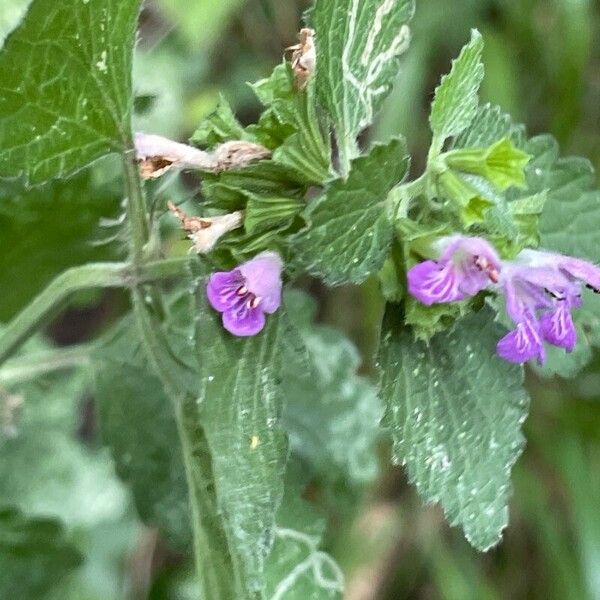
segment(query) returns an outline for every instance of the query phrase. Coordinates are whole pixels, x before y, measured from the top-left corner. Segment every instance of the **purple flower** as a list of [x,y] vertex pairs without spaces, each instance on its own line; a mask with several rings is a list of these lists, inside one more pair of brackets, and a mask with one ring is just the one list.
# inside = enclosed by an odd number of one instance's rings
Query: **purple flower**
[[214,309],[222,313],[223,326],[232,334],[238,336],[254,336],[262,330],[266,321],[265,313],[272,314],[278,309],[281,303],[282,284],[281,280],[282,262],[278,254],[271,252],[264,252],[228,272],[217,272],[212,274],[207,285],[207,295],[209,302]]
[[541,365],[545,359],[544,341],[571,352],[577,343],[577,334],[571,312],[582,305],[581,290],[583,284],[600,294],[600,268],[584,260],[549,252],[528,249],[521,252],[514,261],[500,261],[490,244],[483,239],[454,236],[440,241],[441,256],[438,261],[426,261],[409,270],[408,279],[410,293],[425,304],[456,301],[472,295],[486,287],[505,296],[507,313],[516,326],[497,343],[497,355],[510,362],[522,363],[535,357]]
[[554,253],[530,250],[524,250],[517,257],[514,263],[505,263],[499,285],[506,298],[507,313],[518,327],[500,341],[497,347],[498,355],[511,362],[521,363],[531,358],[537,358],[540,363],[544,362],[543,341],[564,349],[570,353],[577,343],[577,334],[570,310],[581,306],[581,283],[595,290],[600,286],[600,269],[594,265],[583,260]]
[[429,260],[412,267],[407,274],[409,292],[422,303],[428,305],[457,301],[476,294],[490,284],[498,282],[501,262],[494,249],[486,240],[480,238],[466,237],[457,235],[441,239],[436,246],[441,257],[436,261]]

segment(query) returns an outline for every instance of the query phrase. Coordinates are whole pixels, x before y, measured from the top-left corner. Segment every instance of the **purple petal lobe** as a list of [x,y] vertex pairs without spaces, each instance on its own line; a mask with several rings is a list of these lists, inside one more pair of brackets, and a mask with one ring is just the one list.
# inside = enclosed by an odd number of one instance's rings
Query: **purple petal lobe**
[[600,268],[595,265],[584,260],[570,257],[563,257],[559,265],[560,269],[566,272],[573,278],[583,281],[589,286],[595,290],[600,290]]
[[568,352],[572,351],[576,345],[577,335],[568,303],[564,300],[557,303],[555,310],[545,313],[540,320],[541,331],[545,340],[554,345],[563,348]]
[[263,252],[244,264],[240,265],[239,270],[243,275],[247,289],[255,296],[260,299],[260,306],[263,312],[274,313],[279,307],[281,303],[282,285],[281,276],[282,266],[282,261],[278,254],[271,252]]
[[443,265],[439,264],[433,261],[426,261],[412,267],[407,274],[409,293],[422,303],[426,305],[431,305],[437,303],[445,303],[464,299],[464,294],[460,291],[455,271],[450,263]]
[[207,287],[207,295],[210,305],[217,311],[222,312],[234,307],[239,301],[239,297],[236,291],[245,283],[241,274],[237,269],[229,272],[216,272],[211,275]]
[[513,363],[523,363],[530,359],[537,357],[539,363],[543,364],[545,357],[545,353],[542,340],[539,333],[537,323],[531,319],[527,319],[517,324],[517,328],[510,332],[499,341],[496,348],[497,354],[506,361]]
[[244,337],[256,335],[264,328],[266,320],[264,312],[258,308],[250,309],[245,306],[240,309],[226,310],[223,314],[222,320],[224,328],[235,336]]

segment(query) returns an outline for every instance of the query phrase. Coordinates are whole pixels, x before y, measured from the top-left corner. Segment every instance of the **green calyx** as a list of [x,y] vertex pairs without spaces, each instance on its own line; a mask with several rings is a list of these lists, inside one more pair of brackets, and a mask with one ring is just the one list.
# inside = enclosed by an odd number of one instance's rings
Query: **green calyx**
[[446,165],[456,171],[482,176],[489,181],[501,192],[513,186],[525,188],[526,182],[524,170],[531,157],[526,153],[518,149],[509,138],[505,137],[487,148],[469,148],[450,151],[443,156]]

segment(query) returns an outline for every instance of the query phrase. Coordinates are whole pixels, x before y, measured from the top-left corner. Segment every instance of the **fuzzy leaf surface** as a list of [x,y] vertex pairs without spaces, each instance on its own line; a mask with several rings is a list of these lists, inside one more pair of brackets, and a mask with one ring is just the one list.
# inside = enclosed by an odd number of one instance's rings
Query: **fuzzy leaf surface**
[[409,160],[403,139],[396,139],[385,145],[377,145],[366,155],[352,161],[348,179],[336,179],[326,188],[323,194],[309,205],[306,216],[309,226],[296,240],[299,259],[309,271],[331,285],[346,283],[360,283],[382,266],[389,249],[393,235],[393,226],[388,216],[387,198],[391,189],[402,181],[406,174]]
[[283,398],[280,386],[278,365],[282,330],[281,313],[268,316],[267,325],[259,335],[247,338],[236,338],[223,329],[219,315],[206,305],[203,288],[198,294],[196,329],[196,350],[199,372],[198,400],[192,408],[203,428],[211,455],[218,508],[228,540],[233,566],[233,574],[240,597],[259,598],[264,585],[265,562],[274,541],[276,513],[283,495],[283,479],[287,457],[287,444],[280,420]]
[[478,102],[478,92],[484,73],[484,69],[482,61],[483,40],[478,31],[474,30],[470,41],[462,50],[458,58],[453,61],[451,71],[443,77],[440,84],[436,90],[431,109],[430,123],[435,140],[441,145],[447,138],[457,136],[468,127],[477,114]]
[[[283,414],[283,423],[289,435],[291,451],[305,460],[321,478],[333,480],[339,477],[346,481],[359,484],[374,479],[378,469],[375,446],[379,433],[379,423],[383,410],[374,386],[366,379],[355,374],[361,361],[357,349],[343,334],[329,327],[313,325],[310,321],[303,322],[295,316],[294,323],[303,346],[301,356],[306,361],[299,365],[297,349],[288,350],[284,355],[283,381],[286,392],[286,402]],[[292,314],[297,315],[305,309],[301,307],[309,301],[305,295],[298,291],[292,291],[286,297],[286,305]]]
[[522,387],[523,369],[495,357],[494,349],[503,329],[494,321],[493,312],[487,309],[459,320],[451,329],[433,337],[428,344],[415,340],[411,329],[403,327],[401,313],[397,306],[388,305],[384,319],[379,360],[382,374],[381,394],[388,408],[383,422],[390,430],[393,442],[393,461],[407,466],[409,478],[426,502],[440,502],[450,524],[461,526],[469,542],[478,549],[486,550],[498,543],[507,524],[511,469],[522,452],[524,442],[521,426],[528,413],[528,398]]
[[0,52],[0,177],[12,178],[21,177],[29,184],[38,184],[53,178],[65,177],[103,155],[127,148],[130,144],[131,80],[131,64],[140,0],[34,0],[20,26],[9,36]]
[[410,39],[409,23],[415,10],[415,0],[317,0],[311,17],[316,31],[315,41],[317,54],[316,85],[321,103],[330,115],[337,133],[338,145],[342,153],[347,146],[352,146],[358,133],[372,123],[375,114],[390,90],[397,73],[399,56],[407,49]]

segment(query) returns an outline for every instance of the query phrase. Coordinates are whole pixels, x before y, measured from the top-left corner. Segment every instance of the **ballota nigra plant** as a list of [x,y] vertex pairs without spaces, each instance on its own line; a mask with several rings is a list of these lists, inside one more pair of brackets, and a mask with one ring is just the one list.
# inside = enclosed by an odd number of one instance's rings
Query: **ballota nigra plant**
[[[402,137],[371,145],[358,143],[358,135],[370,126],[398,74],[401,55],[409,48],[414,0],[315,0],[298,39],[269,77],[251,85],[264,110],[256,123],[243,127],[224,98],[200,124],[187,145],[148,132],[132,134],[131,67],[140,0],[34,0],[23,22],[8,38],[0,55],[0,178],[22,187],[69,185],[79,171],[105,155],[121,156],[127,256],[120,262],[90,262],[63,272],[0,331],[0,360],[32,366],[34,374],[68,366],[93,370],[103,438],[121,475],[131,486],[141,519],[158,526],[173,544],[193,547],[200,596],[207,599],[341,597],[344,577],[331,556],[319,549],[323,523],[301,493],[314,477],[332,486],[342,477],[353,486],[373,479],[377,471],[375,446],[379,439],[391,440],[391,461],[402,464],[424,501],[440,503],[450,524],[460,526],[472,546],[485,551],[498,543],[509,518],[510,471],[525,446],[521,431],[529,400],[522,386],[524,362],[544,375],[573,374],[589,359],[589,346],[599,344],[600,276],[600,231],[589,226],[589,214],[600,211],[600,197],[592,188],[591,168],[583,159],[561,158],[551,136],[531,137],[496,106],[479,104],[484,38],[475,30],[437,88],[430,108],[431,144],[424,173],[408,179],[410,159]],[[357,376],[354,352],[342,336],[312,323],[311,299],[292,286],[305,273],[329,285],[359,284],[376,277],[386,303],[377,355],[378,387]],[[43,365],[23,345],[73,291],[118,286],[129,290],[132,311],[94,343],[85,361],[59,349],[47,349]],[[154,181],[180,170],[193,170],[201,184],[187,208],[168,202]],[[169,455],[168,488],[142,480],[146,460]],[[174,253],[158,223],[182,228],[191,241],[188,254]],[[137,445],[135,414],[144,415],[144,451]],[[175,456],[159,443],[168,430],[174,432]]]

